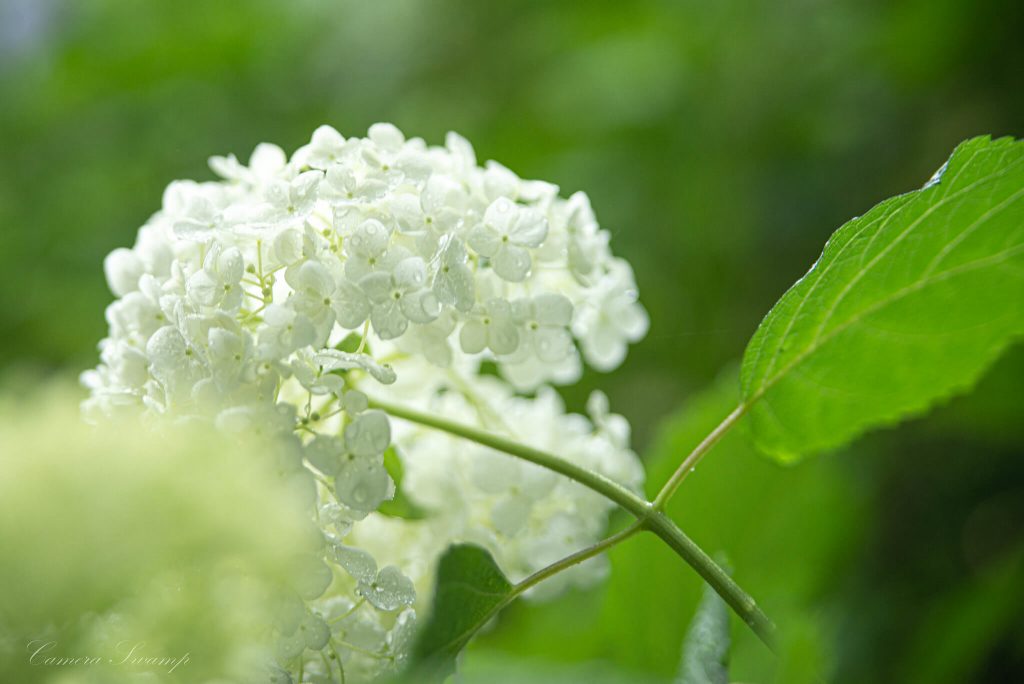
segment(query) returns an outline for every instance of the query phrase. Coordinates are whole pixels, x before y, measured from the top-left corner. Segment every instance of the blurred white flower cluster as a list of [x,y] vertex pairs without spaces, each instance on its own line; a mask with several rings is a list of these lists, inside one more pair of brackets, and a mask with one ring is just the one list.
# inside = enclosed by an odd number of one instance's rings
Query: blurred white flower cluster
[[[140,230],[134,247],[111,252],[103,266],[116,299],[107,310],[110,335],[100,343],[101,366],[82,375],[91,395],[84,406],[87,416],[163,415],[175,420],[211,421],[222,429],[278,441],[280,476],[307,496],[325,535],[324,566],[312,566],[307,587],[281,630],[281,664],[321,651],[305,671],[329,680],[332,661],[342,663],[351,682],[369,678],[401,661],[413,630],[415,606],[429,596],[432,564],[447,543],[470,540],[487,547],[513,580],[599,539],[610,505],[599,496],[550,472],[435,431],[393,424],[369,399],[388,397],[544,448],[636,488],[643,474],[628,444],[628,427],[598,395],[591,403],[591,420],[567,413],[548,383],[571,383],[580,376],[583,360],[602,371],[621,364],[629,344],[645,335],[648,324],[629,264],[613,255],[583,192],[562,200],[555,185],[521,179],[495,161],[480,167],[467,140],[450,133],[444,147],[431,147],[388,124],[376,124],[365,138],[347,138],[324,126],[289,159],[279,147],[261,143],[245,166],[233,157],[214,157],[210,163],[222,182],[174,181],[164,193],[162,208]],[[564,575],[579,582],[600,573],[598,562]],[[487,363],[499,372],[480,374]]]

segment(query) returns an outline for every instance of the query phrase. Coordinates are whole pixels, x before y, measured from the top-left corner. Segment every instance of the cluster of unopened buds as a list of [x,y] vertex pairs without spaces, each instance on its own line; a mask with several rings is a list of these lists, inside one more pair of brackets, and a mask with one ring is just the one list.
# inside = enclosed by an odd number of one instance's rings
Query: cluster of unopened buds
[[[431,147],[388,124],[376,124],[365,138],[347,138],[323,126],[290,159],[276,145],[260,144],[246,166],[229,156],[210,159],[220,182],[174,181],[164,193],[162,208],[140,229],[134,248],[114,250],[104,262],[107,279],[117,299],[108,307],[109,336],[101,342],[101,366],[82,377],[91,394],[84,407],[90,417],[130,414],[212,422],[222,430],[257,435],[275,445],[282,481],[306,496],[324,537],[322,551],[296,579],[296,600],[276,630],[281,676],[298,659],[309,660],[304,672],[334,682],[333,667],[343,668],[349,682],[370,679],[399,665],[409,648],[417,608],[429,597],[435,560],[449,543],[468,540],[486,547],[513,581],[599,539],[611,504],[587,489],[548,471],[424,427],[393,420],[374,403],[391,400],[552,451],[634,489],[642,485],[643,471],[628,444],[630,427],[596,394],[588,405],[589,418],[569,413],[550,385],[578,380],[583,360],[598,370],[612,370],[648,328],[629,263],[614,256],[583,192],[564,200],[550,183],[523,180],[497,162],[479,166],[469,142],[450,133],[444,147]],[[560,575],[561,583],[537,586],[549,595],[568,582],[587,583],[602,575],[600,558]]]

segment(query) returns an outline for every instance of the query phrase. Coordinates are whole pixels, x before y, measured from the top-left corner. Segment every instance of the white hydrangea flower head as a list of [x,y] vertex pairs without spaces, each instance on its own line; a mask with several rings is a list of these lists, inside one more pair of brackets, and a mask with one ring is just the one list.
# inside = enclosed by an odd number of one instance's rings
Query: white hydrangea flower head
[[[649,327],[629,264],[614,255],[584,193],[561,199],[556,185],[524,180],[495,161],[479,166],[470,143],[451,133],[442,147],[407,138],[391,124],[375,124],[365,137],[347,137],[324,125],[291,157],[274,144],[259,144],[245,165],[232,155],[209,160],[219,182],[175,181],[164,191],[161,209],[140,229],[134,247],[114,249],[102,265],[115,300],[107,309],[109,336],[100,343],[100,366],[81,377],[91,393],[83,408],[89,417],[140,414],[211,422],[226,432],[254,434],[280,444],[282,483],[305,493],[324,536],[323,557],[306,561],[298,577],[291,617],[279,626],[279,665],[308,659],[308,672],[332,682],[318,650],[343,667],[350,682],[393,671],[407,655],[416,614],[430,593],[434,560],[453,541],[473,541],[488,548],[513,580],[599,539],[611,504],[584,487],[540,468],[430,430],[392,423],[368,398],[390,398],[547,449],[638,489],[643,473],[628,445],[628,425],[598,396],[590,403],[590,419],[568,413],[550,385],[577,380],[584,360],[603,372],[616,367]],[[536,588],[533,595],[554,594],[567,583],[594,581],[603,572],[599,558]],[[424,519],[408,520],[382,511],[397,494],[399,471],[404,471],[401,493],[424,512]],[[484,371],[486,362],[497,368],[499,377]]]

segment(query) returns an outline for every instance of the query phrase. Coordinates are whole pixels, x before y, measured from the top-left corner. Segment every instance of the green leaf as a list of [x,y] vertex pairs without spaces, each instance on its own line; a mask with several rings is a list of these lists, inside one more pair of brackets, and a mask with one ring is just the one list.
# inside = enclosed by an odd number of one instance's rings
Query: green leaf
[[479,546],[465,544],[451,546],[440,559],[431,615],[422,629],[413,650],[410,672],[415,681],[440,680],[454,671],[456,657],[477,631],[514,598],[513,587],[498,567],[488,552]]
[[676,684],[728,684],[729,678],[727,665],[730,645],[729,620],[729,610],[726,604],[709,586],[705,585],[703,596],[683,643],[682,659]]
[[763,321],[746,350],[742,371],[742,396],[749,408],[751,428],[758,447],[780,460],[791,461],[812,453],[842,445],[869,428],[895,423],[906,416],[922,412],[936,401],[969,388],[1024,326],[1024,143],[984,137],[962,143],[937,175],[922,189],[887,200],[838,229],[811,270],[784,295]]
[[[338,350],[349,353],[356,353],[363,341],[363,336],[355,332],[351,332],[333,347]],[[364,345],[364,350],[368,351],[368,350]]]
[[393,499],[383,502],[376,511],[387,516],[413,520],[418,520],[426,517],[426,512],[408,498],[402,486],[404,467],[400,456],[395,446],[391,444],[383,455],[385,469],[391,477],[395,485],[395,494]]

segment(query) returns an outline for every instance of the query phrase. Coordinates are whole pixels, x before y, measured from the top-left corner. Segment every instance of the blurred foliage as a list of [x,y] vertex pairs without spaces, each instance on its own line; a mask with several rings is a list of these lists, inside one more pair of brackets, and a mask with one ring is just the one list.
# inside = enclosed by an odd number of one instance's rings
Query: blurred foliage
[[448,548],[438,561],[434,594],[430,603],[430,616],[422,625],[410,659],[408,681],[441,681],[456,671],[456,660],[478,629],[489,621],[512,594],[514,588],[487,550],[472,544],[458,544]]
[[728,672],[729,652],[731,644],[730,631],[730,609],[721,597],[709,586],[705,585],[697,613],[690,625],[683,643],[682,654],[676,684],[728,684],[729,680]]
[[[263,139],[294,149],[325,121],[350,134],[382,119],[435,143],[451,128],[471,139],[482,159],[496,158],[523,175],[587,191],[616,251],[632,261],[653,328],[621,370],[609,376],[591,374],[565,395],[577,409],[591,388],[601,386],[634,424],[636,443],[650,458],[653,484],[726,412],[730,380],[696,399],[725,363],[738,358],[761,316],[817,256],[832,230],[886,196],[921,186],[960,140],[981,133],[1024,135],[1024,6],[1013,0],[669,1],[291,0],[149,2],[6,0],[0,4],[0,242],[0,322],[3,375],[76,372],[93,363],[108,300],[100,261],[113,247],[129,244],[173,177],[209,178],[208,155],[232,152],[244,157]],[[673,513],[698,543],[729,552],[738,578],[787,629],[783,657],[776,663],[735,623],[732,675],[740,681],[802,681],[821,671],[839,681],[1010,681],[1024,673],[1024,607],[1018,561],[1024,527],[1024,424],[1019,403],[1024,357],[1018,349],[1001,362],[975,395],[894,433],[869,437],[848,451],[788,471],[758,459],[737,434],[719,446],[680,492]],[[584,657],[613,661],[616,670],[669,678],[700,592],[698,579],[654,540],[640,537],[614,552],[611,585],[545,606],[516,605],[466,659],[467,673],[510,658],[572,663]],[[601,667],[571,665],[572,676]],[[660,432],[654,426],[683,405]]]
[[[320,538],[307,513],[308,498],[281,484],[272,453],[259,445],[238,443],[194,426],[176,425],[172,440],[143,425],[89,426],[81,421],[73,394],[64,387],[0,398],[0,543],[0,658],[0,681],[115,684],[121,682],[201,682],[231,675],[233,681],[255,681],[272,656],[271,628],[297,570],[319,549]],[[61,659],[91,658],[89,663],[66,664]]]

